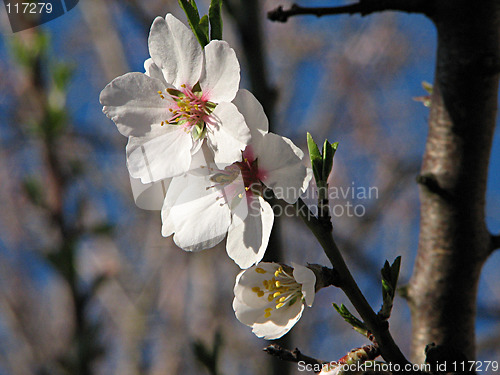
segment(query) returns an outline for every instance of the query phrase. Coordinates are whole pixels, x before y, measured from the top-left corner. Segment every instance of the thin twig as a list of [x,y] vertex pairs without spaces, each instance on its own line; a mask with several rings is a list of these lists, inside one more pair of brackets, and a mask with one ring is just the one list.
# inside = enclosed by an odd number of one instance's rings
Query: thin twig
[[330,363],[329,362],[316,359],[302,354],[298,348],[296,348],[292,351],[293,350],[286,349],[277,344],[271,344],[263,349],[265,352],[282,360],[296,363],[301,362],[315,366],[321,366],[325,364]]
[[297,202],[297,209],[298,213],[321,245],[330,261],[338,273],[339,277],[339,285],[358,312],[370,331],[372,332],[380,346],[382,356],[389,362],[397,363],[402,366],[409,363],[399,348],[394,341],[389,331],[387,322],[382,322],[377,316],[369,304],[353,278],[333,238],[331,231],[325,229],[321,222],[313,215],[303,200],[299,198]]
[[431,10],[430,2],[426,0],[361,0],[357,3],[347,5],[332,7],[302,7],[294,3],[289,10],[284,10],[282,6],[268,12],[268,19],[280,22],[286,22],[289,17],[300,15],[314,15],[318,17],[328,15],[351,14],[360,14],[362,17],[371,13],[389,10],[400,11],[411,13],[417,13],[430,14]]

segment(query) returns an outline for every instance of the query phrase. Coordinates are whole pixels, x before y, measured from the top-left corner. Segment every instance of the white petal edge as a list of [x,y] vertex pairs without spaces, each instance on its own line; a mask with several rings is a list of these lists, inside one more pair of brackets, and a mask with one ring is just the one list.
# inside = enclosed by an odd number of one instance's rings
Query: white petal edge
[[277,198],[285,200],[288,203],[294,203],[303,192],[308,185],[311,176],[306,167],[302,164],[303,152],[297,147],[288,138],[282,137],[273,133],[268,133],[255,146],[255,155],[258,159],[262,182],[267,186],[272,189]]
[[234,99],[239,87],[240,75],[240,67],[235,52],[225,41],[213,40],[204,49],[205,59],[205,63],[203,71],[201,75],[200,82],[204,98],[215,103],[230,102]]
[[102,91],[99,98],[100,102],[103,106],[103,111],[116,125],[121,134],[125,136],[142,136],[148,133],[153,125],[159,125],[164,121],[170,117],[167,110],[168,104],[159,96],[158,91],[164,91],[167,89],[162,81],[149,77],[142,73],[133,72],[118,77],[108,84]]
[[292,262],[292,267],[294,268],[293,272],[293,276],[298,283],[302,285],[302,293],[305,299],[307,306],[311,307],[314,301],[315,295],[315,291],[316,277],[313,271],[310,269],[301,265],[296,264]]
[[169,86],[165,80],[162,70],[156,65],[152,59],[153,58],[148,58],[144,63],[145,74],[150,77],[153,78],[157,79],[164,83],[166,87]]
[[268,340],[272,340],[277,339],[283,336],[291,330],[301,317],[304,309],[304,304],[297,301],[295,305],[289,308],[298,309],[297,313],[289,320],[286,325],[279,325],[271,320],[264,323],[257,323],[253,325],[252,332],[258,337],[263,338]]
[[162,69],[166,81],[178,88],[183,84],[194,86],[200,77],[203,66],[203,51],[191,30],[171,14],[167,14],[165,18],[157,17],[153,22],[148,40],[149,51],[152,59],[158,67]]
[[255,97],[252,93],[244,89],[239,89],[233,103],[244,117],[246,123],[250,130],[252,142],[258,142],[269,130],[269,121],[260,102]]
[[245,149],[251,138],[250,131],[242,114],[237,109],[235,105],[231,103],[220,103],[215,109],[211,116],[217,124],[209,125],[208,136],[208,142],[210,147],[214,153],[214,160],[221,169],[228,165],[241,160],[241,152]]
[[233,222],[228,232],[226,247],[227,252],[229,256],[240,268],[245,269],[250,267],[262,259],[266,251],[274,220],[274,214],[271,206],[263,198],[259,196],[252,202],[247,216],[243,220],[237,216],[233,214]]

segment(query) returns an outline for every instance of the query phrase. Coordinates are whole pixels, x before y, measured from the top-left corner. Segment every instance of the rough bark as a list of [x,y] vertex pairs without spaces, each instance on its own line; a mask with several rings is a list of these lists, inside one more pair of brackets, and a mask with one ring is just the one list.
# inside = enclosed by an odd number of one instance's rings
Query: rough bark
[[421,215],[419,245],[416,263],[409,290],[413,330],[412,355],[414,362],[423,362],[425,345],[432,343],[452,348],[462,353],[470,360],[475,359],[475,335],[476,297],[481,269],[490,251],[490,236],[485,225],[485,197],[489,158],[496,118],[499,62],[499,14],[500,2],[495,0],[472,1],[468,0],[444,1],[433,1],[433,8],[430,15],[436,25],[438,36],[437,62],[429,123],[429,130],[420,179]]

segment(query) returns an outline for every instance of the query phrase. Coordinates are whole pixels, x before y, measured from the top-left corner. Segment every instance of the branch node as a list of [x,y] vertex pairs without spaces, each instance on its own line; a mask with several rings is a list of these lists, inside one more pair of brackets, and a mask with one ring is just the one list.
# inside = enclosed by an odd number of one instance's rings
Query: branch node
[[316,291],[325,287],[333,286],[341,288],[341,280],[340,276],[335,268],[330,268],[317,264],[310,264],[308,263],[307,267],[313,271],[316,277]]
[[267,353],[280,359],[281,360],[298,363],[299,362],[303,362],[306,364],[321,366],[328,363],[328,362],[320,360],[307,356],[303,355],[297,347],[293,350],[286,349],[277,344],[272,344],[262,349]]
[[442,198],[447,201],[453,201],[453,195],[448,191],[440,186],[439,182],[437,178],[434,174],[430,173],[420,174],[416,179],[416,182],[426,188],[428,192],[436,194]]

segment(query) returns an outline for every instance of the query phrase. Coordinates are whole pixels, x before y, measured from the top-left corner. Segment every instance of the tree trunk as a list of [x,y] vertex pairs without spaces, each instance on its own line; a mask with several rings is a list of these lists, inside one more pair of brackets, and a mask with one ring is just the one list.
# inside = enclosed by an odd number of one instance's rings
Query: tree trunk
[[409,287],[409,298],[412,314],[413,336],[412,358],[416,362],[423,362],[425,358],[424,349],[427,344],[433,343],[460,351],[470,360],[475,359],[475,332],[476,298],[481,269],[490,252],[490,236],[485,225],[485,195],[490,151],[494,132],[497,104],[499,64],[499,18],[500,2],[496,0],[471,1],[467,0],[435,1],[430,15],[436,26],[438,34],[437,62],[429,123],[429,131],[420,178],[421,213],[419,245],[415,268]]

